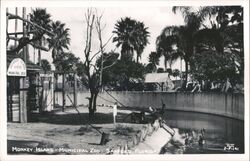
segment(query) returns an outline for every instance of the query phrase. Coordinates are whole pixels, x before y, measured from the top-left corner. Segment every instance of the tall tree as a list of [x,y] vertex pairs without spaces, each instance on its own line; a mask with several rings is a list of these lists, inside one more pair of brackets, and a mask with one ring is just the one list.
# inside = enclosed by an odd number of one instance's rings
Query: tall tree
[[144,49],[149,42],[148,43],[149,32],[147,31],[148,29],[148,27],[145,27],[144,23],[142,22],[137,21],[136,24],[136,30],[135,28],[136,32],[136,41],[135,50],[137,54],[136,59],[137,64],[140,58],[141,58],[141,54],[142,54]]
[[[169,26],[163,29],[163,31],[159,37],[157,39],[157,51],[165,54],[165,63],[168,59],[171,62],[179,57],[184,59],[185,63],[185,71],[186,69],[185,80],[187,81],[190,60],[192,56],[194,53],[194,47],[195,43],[194,40],[194,36],[201,26],[204,19],[204,17],[199,10],[195,11],[192,7],[181,7],[177,6],[173,7],[173,9],[174,14],[178,11],[182,14],[184,19],[185,25],[183,26]],[[173,49],[173,45],[176,45],[177,49],[175,50]]]
[[[50,17],[52,16],[48,13],[47,14],[47,10],[42,8],[36,8],[34,11],[33,9],[30,15],[30,21],[49,31],[51,31],[51,21]],[[31,30],[32,30],[36,31],[33,34],[33,43],[39,46],[42,46],[42,42],[44,38],[44,34],[47,33],[43,30],[38,30],[35,26],[31,26]],[[38,62],[40,66],[41,64],[41,52],[39,48],[38,53]]]
[[149,32],[147,31],[148,29],[144,24],[143,22],[137,21],[128,17],[123,18],[119,19],[115,25],[115,30],[112,32],[116,34],[117,35],[113,38],[113,42],[117,42],[116,46],[119,47],[121,46],[121,59],[127,59],[132,60],[133,58],[134,51],[136,51],[137,55],[137,57],[136,61],[138,62],[145,47],[148,43]]
[[159,57],[157,53],[156,52],[152,52],[149,54],[148,61],[149,59],[149,63],[146,67],[147,71],[150,72],[156,72],[157,68],[157,65],[159,65]]
[[49,48],[52,49],[52,57],[54,61],[66,48],[67,50],[70,44],[70,41],[69,28],[67,28],[65,27],[65,23],[59,22],[61,21],[57,21],[52,23],[51,28],[54,34],[54,36],[47,39],[49,43]]
[[172,62],[176,56],[176,54],[174,54],[175,51],[173,47],[177,44],[177,38],[178,40],[177,33],[179,29],[177,26],[168,26],[164,28],[159,36],[157,37],[156,42],[156,49],[158,57],[164,56],[164,61],[165,71],[168,67],[168,63],[171,67]]
[[[205,14],[209,15],[210,27],[205,26],[205,28],[200,30],[195,37],[196,44],[195,48],[197,55],[192,59],[198,59],[193,61],[197,63],[192,63],[193,70],[198,76],[197,69],[203,70],[203,77],[209,77],[210,80],[216,77],[214,72],[217,71],[217,73],[221,72],[220,76],[224,76],[224,80],[227,77],[235,78],[235,75],[238,75],[243,78],[244,64],[243,35],[243,8],[240,6],[215,6],[211,7],[204,7],[203,9]],[[214,62],[209,64],[216,64],[212,67],[218,67],[218,69],[213,71],[209,71],[206,67],[203,68],[208,61],[212,62],[210,59],[214,60]],[[206,60],[200,58],[200,56],[208,57]],[[201,63],[205,64],[201,66],[198,65]],[[224,66],[227,62],[226,69]],[[218,59],[223,59],[222,61]],[[210,53],[210,57],[208,56]],[[215,57],[217,58],[215,61]],[[217,70],[220,69],[220,71]]]
[[[104,27],[102,25],[102,16],[104,15],[99,15],[90,8],[91,9],[88,9],[85,15],[86,29],[85,49],[84,50],[84,61],[82,65],[83,69],[82,67],[83,72],[80,72],[83,74],[82,77],[83,82],[88,89],[90,90],[89,105],[89,118],[92,120],[96,111],[96,103],[97,97],[100,91],[103,82],[100,76],[106,69],[114,65],[116,63],[115,62],[110,65],[106,66],[103,62],[104,54],[104,49],[105,47],[108,43],[111,38],[109,39],[104,43],[102,39],[102,35]],[[99,49],[97,52],[92,54],[92,35],[95,28],[96,30],[98,39],[100,44]],[[101,64],[102,64],[99,68],[94,61],[97,56],[100,52],[101,54]]]
[[[51,29],[52,30],[54,34],[53,36],[48,38],[47,40],[49,43],[49,47],[52,51],[52,54],[53,62],[57,70],[61,72],[63,81],[63,100],[65,99],[64,92],[65,73],[66,72],[68,67],[67,65],[68,63],[64,61],[68,59],[72,59],[73,61],[73,57],[72,54],[68,53],[63,50],[68,49],[70,42],[69,28],[66,28],[64,23],[63,23],[59,21],[54,21],[56,22],[52,22]],[[65,102],[64,100],[63,102],[63,106],[62,110],[64,110]],[[56,83],[57,81],[57,74],[55,77]],[[57,82],[56,84],[56,89],[57,87]]]

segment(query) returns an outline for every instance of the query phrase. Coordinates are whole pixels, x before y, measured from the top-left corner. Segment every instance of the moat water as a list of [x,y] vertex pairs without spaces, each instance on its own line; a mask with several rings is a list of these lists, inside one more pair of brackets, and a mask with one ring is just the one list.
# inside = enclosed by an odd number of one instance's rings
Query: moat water
[[[165,145],[164,152],[162,153],[169,154],[204,154],[237,153],[244,153],[244,121],[229,118],[215,115],[199,113],[192,112],[170,111],[166,111],[163,117],[166,121],[169,126],[175,129],[176,133],[173,139]],[[202,132],[203,130],[203,137],[202,144],[199,144],[199,137]]]

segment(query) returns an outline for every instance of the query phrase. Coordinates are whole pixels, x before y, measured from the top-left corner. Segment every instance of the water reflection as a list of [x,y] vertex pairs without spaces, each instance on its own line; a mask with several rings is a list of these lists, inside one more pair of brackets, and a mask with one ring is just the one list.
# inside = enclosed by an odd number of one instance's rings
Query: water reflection
[[[188,136],[192,136],[190,140],[190,144],[186,144],[186,146],[175,141],[179,139],[174,139],[169,142],[165,147],[165,153],[177,153],[196,154],[203,153],[207,154],[212,153],[244,153],[244,122],[242,121],[220,116],[206,114],[189,112],[171,111],[165,111],[164,118],[170,127],[178,129],[178,137],[183,140]],[[199,135],[202,129],[204,129],[204,133],[205,141],[203,146],[199,145],[198,138],[197,136]]]

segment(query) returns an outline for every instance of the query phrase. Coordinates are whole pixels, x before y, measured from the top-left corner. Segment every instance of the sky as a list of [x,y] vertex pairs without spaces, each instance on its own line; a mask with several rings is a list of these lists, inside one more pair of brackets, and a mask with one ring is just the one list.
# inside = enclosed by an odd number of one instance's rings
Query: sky
[[[172,25],[180,25],[184,24],[183,18],[180,13],[175,14],[172,12],[172,8],[167,6],[163,7],[154,6],[150,7],[137,7],[127,6],[125,7],[103,7],[95,8],[98,14],[103,14],[102,24],[105,25],[102,36],[104,44],[112,35],[112,31],[114,30],[115,23],[122,18],[129,17],[136,20],[143,22],[150,32],[149,43],[145,48],[142,54],[140,62],[143,63],[148,63],[148,57],[151,51],[155,51],[156,47],[155,42],[157,37],[161,32],[164,27]],[[70,29],[70,33],[71,43],[69,49],[74,54],[82,60],[84,59],[84,53],[86,30],[85,14],[88,8],[78,7],[71,7],[67,8],[63,7],[51,8],[53,7],[47,7],[47,12],[51,14],[51,19],[54,21],[58,20],[66,24],[66,27]],[[95,29],[93,35],[92,54],[99,50],[99,43]],[[115,44],[110,41],[106,47],[104,52],[108,52],[115,49]],[[51,54],[49,53],[42,54],[42,59],[47,59],[52,63]],[[14,8],[10,8],[9,12],[13,13],[15,12]],[[178,61],[177,64],[173,65],[173,68],[179,68]],[[37,60],[37,56],[34,58],[32,53],[31,55],[31,59]],[[10,22],[9,26],[12,26],[9,30],[13,29],[13,21],[12,24]],[[160,62],[160,66],[163,66],[163,57]],[[27,8],[27,13],[29,13],[32,8]],[[117,48],[116,51],[120,53],[120,48]],[[19,15],[21,15],[21,8],[19,8]],[[33,48],[29,50],[32,52]],[[20,23],[19,29],[21,25]]]

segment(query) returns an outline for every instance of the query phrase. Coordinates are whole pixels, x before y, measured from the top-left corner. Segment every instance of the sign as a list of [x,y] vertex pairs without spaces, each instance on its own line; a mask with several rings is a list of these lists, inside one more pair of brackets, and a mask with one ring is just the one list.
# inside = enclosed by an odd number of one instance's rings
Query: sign
[[12,60],[9,66],[7,73],[8,76],[16,76],[25,77],[27,74],[26,70],[26,66],[25,62],[21,59],[20,58],[16,58]]

